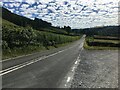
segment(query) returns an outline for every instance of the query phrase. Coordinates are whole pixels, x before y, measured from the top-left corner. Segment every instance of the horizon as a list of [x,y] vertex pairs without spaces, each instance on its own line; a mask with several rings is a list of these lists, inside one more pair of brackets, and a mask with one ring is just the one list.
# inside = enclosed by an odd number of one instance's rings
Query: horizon
[[52,26],[59,27],[69,26],[73,29],[81,29],[98,27],[107,26],[118,26],[118,8],[119,8],[118,4],[118,0],[115,0],[115,2],[112,0],[107,1],[95,0],[86,0],[89,2],[86,2],[82,0],[60,0],[62,1],[56,0],[46,0],[48,1],[40,0],[42,1],[36,0],[29,0],[31,1],[24,0],[24,3],[23,0],[15,0],[13,3],[13,0],[2,0],[4,1],[0,3],[1,6],[7,9],[13,13],[32,19],[37,18],[41,19],[50,23],[52,23]]

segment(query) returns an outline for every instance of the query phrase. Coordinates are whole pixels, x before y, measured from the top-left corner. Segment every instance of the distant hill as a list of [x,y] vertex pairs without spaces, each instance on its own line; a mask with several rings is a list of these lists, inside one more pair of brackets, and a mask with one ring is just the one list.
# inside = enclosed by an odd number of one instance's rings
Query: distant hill
[[59,34],[70,35],[78,35],[82,34],[91,35],[95,35],[110,36],[116,36],[118,37],[120,33],[120,29],[119,31],[120,26],[112,26],[96,27],[92,28],[80,29],[73,29],[72,31],[70,27],[66,27],[62,28],[56,27],[51,26],[51,23],[49,23],[45,21],[44,21],[41,19],[36,18],[33,20],[30,19],[22,16],[20,16],[16,14],[12,13],[8,10],[2,7],[2,16],[3,14],[2,18],[15,24],[19,26],[24,26],[22,27],[31,26],[33,29],[41,31],[45,31]]
[[108,36],[114,36],[119,37],[120,33],[120,26],[105,26],[103,27],[97,27],[93,28],[79,29],[73,29],[73,32],[78,33],[80,33],[88,35],[95,35]]
[[99,27],[87,29],[86,28],[85,32],[87,35],[92,34],[90,35],[95,35],[108,36],[114,36],[118,37],[120,34],[120,26],[108,26],[104,27]]

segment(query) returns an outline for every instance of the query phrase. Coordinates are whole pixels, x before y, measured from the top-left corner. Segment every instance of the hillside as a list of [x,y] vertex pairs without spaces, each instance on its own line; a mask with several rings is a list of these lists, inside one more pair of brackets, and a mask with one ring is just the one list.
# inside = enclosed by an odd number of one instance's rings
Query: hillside
[[10,12],[10,11],[2,7],[2,16],[3,14],[2,18],[11,22],[17,25],[25,27],[25,26],[30,25],[32,27],[37,28],[50,27],[51,25],[51,23],[49,23],[40,19],[35,18],[35,20],[32,20],[28,18],[21,16],[18,15]]
[[[70,31],[71,31],[71,28],[70,27],[66,27],[62,28],[56,27],[51,26],[51,23],[49,23],[45,21],[44,21],[41,19],[36,18],[33,20],[30,19],[22,16],[20,16],[16,14],[12,13],[8,10],[2,7],[2,18],[15,24],[19,26],[20,26],[24,27],[29,26],[36,30],[40,31],[53,32],[51,33],[63,34],[68,35],[69,31]],[[68,30],[65,29],[68,28],[69,30],[68,32]],[[75,35],[71,32],[73,34],[70,35]]]
[[85,34],[89,36],[97,35],[104,36],[108,36],[119,37],[120,33],[120,29],[119,31],[120,27],[120,26],[105,26],[103,27],[97,27],[93,28],[79,29],[73,29],[73,32],[76,33],[80,33]]
[[[11,57],[15,57],[21,55],[32,53],[47,49],[47,50],[51,48],[56,48],[64,44],[66,44],[79,39],[81,37],[79,36],[70,36],[67,32],[59,28],[53,27],[48,23],[44,21],[40,20],[43,23],[49,26],[47,27],[41,27],[37,29],[36,29],[32,26],[31,22],[36,22],[33,20],[31,20],[27,18],[20,16],[17,15],[12,13],[5,9],[3,9],[2,27],[2,39],[3,59],[9,58]],[[25,26],[18,22],[20,22],[21,21],[25,23],[26,21],[27,25]],[[58,33],[61,31],[59,30],[62,30],[62,33]],[[36,26],[40,26],[38,25],[36,24]],[[40,30],[43,29],[45,30]]]

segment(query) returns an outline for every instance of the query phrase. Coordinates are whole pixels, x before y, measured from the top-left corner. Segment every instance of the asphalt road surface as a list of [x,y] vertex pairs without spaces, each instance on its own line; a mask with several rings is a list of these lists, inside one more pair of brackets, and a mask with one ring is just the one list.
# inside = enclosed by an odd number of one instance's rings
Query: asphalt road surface
[[64,47],[59,48],[52,50],[35,53],[27,56],[19,57],[14,59],[6,60],[2,62],[3,66],[3,70],[1,71],[0,72],[0,76],[2,76],[2,84],[3,88],[69,88],[67,87],[76,88],[118,88],[118,51],[116,50],[84,50],[83,47],[85,36],[83,36],[80,40],[76,41],[69,45]]
[[[102,50],[83,50],[80,56],[81,61],[80,62],[76,70],[75,69],[75,74],[73,79],[72,82],[71,88],[118,88],[118,50],[104,50],[106,51]],[[114,90],[118,90],[116,89],[111,89]]]
[[9,60],[2,62],[3,64],[3,69],[4,70],[0,71],[0,76],[2,76],[2,84],[3,88],[51,88],[64,87],[64,83],[65,83],[71,79],[69,77],[65,82],[65,77],[67,76],[70,71],[71,67],[73,67],[83,47],[83,43],[84,43],[85,36],[84,35],[81,39],[75,42],[68,46],[52,50],[46,52],[46,51],[41,53],[37,53],[32,55],[24,56],[26,57],[21,57],[14,59]]

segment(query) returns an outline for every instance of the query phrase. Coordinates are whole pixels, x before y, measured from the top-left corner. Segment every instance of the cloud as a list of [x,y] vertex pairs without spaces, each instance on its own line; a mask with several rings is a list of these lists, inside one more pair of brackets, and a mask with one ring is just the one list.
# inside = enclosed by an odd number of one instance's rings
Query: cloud
[[3,3],[0,3],[2,6],[17,14],[19,14],[27,17],[33,19],[36,17],[47,21],[52,23],[53,26],[59,26],[61,27],[70,25],[72,28],[85,28],[99,26],[112,25],[116,25],[119,23],[117,22],[118,16],[118,7],[119,9],[118,2],[119,0],[83,0],[3,0]]

